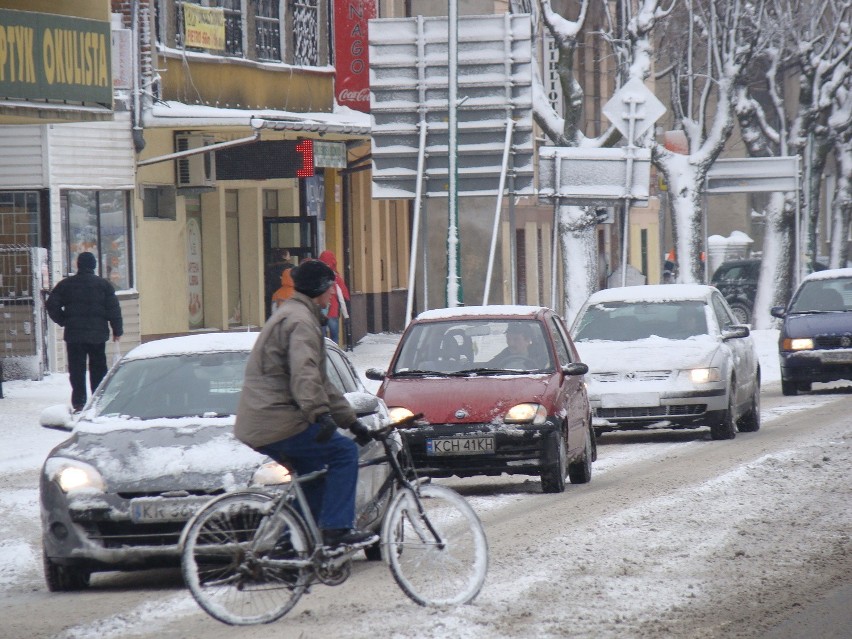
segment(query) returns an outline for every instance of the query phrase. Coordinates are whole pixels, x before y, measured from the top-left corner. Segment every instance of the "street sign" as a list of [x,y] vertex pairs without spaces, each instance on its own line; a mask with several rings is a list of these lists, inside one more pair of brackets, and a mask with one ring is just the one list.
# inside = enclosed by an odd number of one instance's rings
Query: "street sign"
[[[628,149],[623,147],[611,148],[541,147],[539,151],[539,198],[545,201],[558,200],[560,204],[610,206],[629,197],[633,204],[647,203],[650,195],[649,191],[651,164],[650,150],[643,148]],[[628,155],[632,151],[632,162],[627,163]],[[628,165],[631,172],[628,180]]]
[[[635,143],[666,112],[666,108],[639,78],[633,78],[619,89],[615,93],[603,108],[603,112],[612,123],[627,139],[628,143]],[[634,120],[632,140],[630,136],[630,119]]]
[[740,158],[717,159],[707,173],[705,192],[709,194],[743,192],[791,192],[799,189],[799,156],[782,156],[780,157]]
[[[372,124],[373,198],[414,198],[417,188],[420,123],[427,128],[423,185],[428,196],[447,196],[449,187],[449,161],[448,18],[419,16],[412,18],[374,19],[369,22],[370,87]],[[534,194],[534,157],[532,107],[532,62],[531,23],[529,14],[496,14],[480,16],[468,15],[458,17],[458,50],[457,163],[459,195],[496,195],[500,178],[508,118],[513,121],[511,144],[514,194]]]

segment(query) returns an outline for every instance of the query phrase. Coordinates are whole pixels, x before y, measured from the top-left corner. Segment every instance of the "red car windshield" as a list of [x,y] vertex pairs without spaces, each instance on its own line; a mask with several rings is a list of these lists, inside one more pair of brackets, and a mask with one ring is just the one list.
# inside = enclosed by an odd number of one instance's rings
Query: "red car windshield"
[[396,375],[413,375],[425,373],[442,374],[494,374],[520,372],[553,372],[554,366],[550,347],[541,323],[534,320],[459,319],[450,321],[425,322],[413,325],[406,335],[392,373]]

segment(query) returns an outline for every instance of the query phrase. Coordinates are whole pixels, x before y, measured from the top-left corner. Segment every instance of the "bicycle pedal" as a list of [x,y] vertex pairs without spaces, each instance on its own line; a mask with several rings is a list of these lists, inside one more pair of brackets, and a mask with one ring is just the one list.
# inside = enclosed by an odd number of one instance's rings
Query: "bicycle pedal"
[[324,554],[328,557],[334,557],[370,546],[380,540],[378,535],[374,535],[360,542],[348,544],[342,544],[334,546],[323,546],[322,549]]

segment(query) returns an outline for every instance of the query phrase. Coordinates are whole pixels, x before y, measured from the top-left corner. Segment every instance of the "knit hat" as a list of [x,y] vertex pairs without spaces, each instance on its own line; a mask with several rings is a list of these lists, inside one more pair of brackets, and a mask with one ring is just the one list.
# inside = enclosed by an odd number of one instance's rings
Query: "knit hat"
[[335,272],[325,264],[317,260],[305,260],[291,271],[295,290],[312,298],[318,297],[334,284],[335,278]]
[[77,269],[84,269],[95,270],[97,263],[95,256],[90,252],[83,252],[78,255],[77,262]]

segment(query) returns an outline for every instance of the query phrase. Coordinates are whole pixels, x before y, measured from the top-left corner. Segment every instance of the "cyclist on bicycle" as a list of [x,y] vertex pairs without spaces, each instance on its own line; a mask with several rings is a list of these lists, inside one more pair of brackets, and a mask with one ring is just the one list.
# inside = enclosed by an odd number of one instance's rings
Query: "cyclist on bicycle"
[[321,261],[309,260],[292,269],[295,292],[264,325],[248,359],[234,433],[237,439],[279,462],[290,464],[299,475],[328,467],[326,477],[304,484],[304,490],[312,512],[322,531],[324,545],[329,547],[371,543],[379,538],[372,533],[354,529],[356,487],[358,472],[358,446],[338,431],[338,425],[348,428],[356,437],[355,441],[362,446],[370,441],[369,430],[356,416],[350,405],[327,378],[322,309],[327,306],[334,291],[335,272]]

